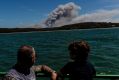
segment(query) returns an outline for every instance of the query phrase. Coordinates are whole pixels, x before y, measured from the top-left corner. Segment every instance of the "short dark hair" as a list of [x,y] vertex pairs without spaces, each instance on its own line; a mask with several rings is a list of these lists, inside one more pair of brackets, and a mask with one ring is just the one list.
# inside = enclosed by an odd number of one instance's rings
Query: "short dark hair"
[[77,59],[86,60],[90,51],[90,48],[87,42],[85,41],[81,41],[77,42],[74,42],[69,45],[68,50],[73,52],[70,53],[77,56],[76,57],[75,59]]
[[17,60],[19,61],[23,61],[29,58],[32,58],[33,51],[34,53],[33,47],[32,47],[28,45],[24,45],[22,46],[18,49],[17,56]]

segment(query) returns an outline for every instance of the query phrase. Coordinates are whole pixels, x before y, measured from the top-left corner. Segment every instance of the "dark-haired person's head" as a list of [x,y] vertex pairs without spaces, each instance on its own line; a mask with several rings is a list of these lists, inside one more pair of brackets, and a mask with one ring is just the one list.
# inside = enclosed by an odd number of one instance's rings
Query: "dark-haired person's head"
[[17,63],[21,65],[22,66],[30,68],[35,62],[35,51],[33,47],[26,45],[24,45],[20,47],[17,54]]
[[70,44],[68,48],[70,56],[71,59],[74,60],[79,61],[83,61],[87,60],[90,50],[90,48],[87,42],[83,41],[78,41],[80,42],[74,42]]

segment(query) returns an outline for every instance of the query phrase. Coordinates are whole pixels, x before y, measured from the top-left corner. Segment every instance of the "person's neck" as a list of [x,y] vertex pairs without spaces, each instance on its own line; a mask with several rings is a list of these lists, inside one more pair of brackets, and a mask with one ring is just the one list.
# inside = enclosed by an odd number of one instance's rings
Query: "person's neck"
[[13,66],[13,69],[17,70],[18,72],[24,74],[25,75],[29,75],[30,73],[30,68],[24,66],[20,64],[15,64],[15,66]]

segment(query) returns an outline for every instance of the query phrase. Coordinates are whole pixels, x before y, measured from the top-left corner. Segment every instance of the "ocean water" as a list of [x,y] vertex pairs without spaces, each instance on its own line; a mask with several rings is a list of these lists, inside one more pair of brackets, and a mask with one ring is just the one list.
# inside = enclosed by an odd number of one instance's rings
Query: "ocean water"
[[91,46],[91,50],[90,54],[89,59],[93,64],[95,67],[97,71],[97,74],[119,74],[119,28],[110,28],[106,29],[102,28],[104,29],[88,29],[82,30],[84,29],[78,30],[59,31],[36,32],[24,33],[16,33],[4,34],[0,34],[0,71],[6,71],[10,69],[16,62],[17,49],[22,45],[30,45],[34,47],[36,51],[37,55],[36,65],[44,64],[49,66],[57,71],[64,65],[69,61],[69,57],[67,48],[69,44],[70,43],[74,41],[86,40],[89,44]]

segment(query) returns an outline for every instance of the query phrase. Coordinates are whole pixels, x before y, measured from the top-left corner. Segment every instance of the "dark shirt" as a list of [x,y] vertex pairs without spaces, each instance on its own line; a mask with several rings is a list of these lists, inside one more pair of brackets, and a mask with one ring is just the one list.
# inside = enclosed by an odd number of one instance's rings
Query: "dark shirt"
[[93,80],[92,76],[93,77],[95,74],[96,76],[96,72],[93,66],[90,62],[84,61],[85,62],[73,61],[75,62],[70,62],[65,65],[60,71],[61,75],[69,74],[70,76],[70,78],[68,79],[73,80]]

